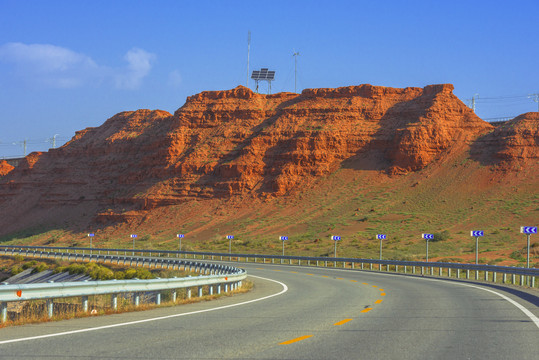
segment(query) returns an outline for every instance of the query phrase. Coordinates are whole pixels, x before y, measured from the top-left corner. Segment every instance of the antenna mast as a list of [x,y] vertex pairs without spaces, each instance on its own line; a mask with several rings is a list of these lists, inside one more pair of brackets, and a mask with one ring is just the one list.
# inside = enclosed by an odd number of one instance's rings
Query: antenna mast
[[250,49],[251,37],[251,33],[252,32],[248,31],[248,45],[247,62],[247,66],[246,83],[246,87],[248,87],[249,75],[249,61]]
[[295,85],[294,92],[297,93],[297,56],[301,55],[299,54],[301,53],[297,52],[294,50],[293,56],[295,59]]

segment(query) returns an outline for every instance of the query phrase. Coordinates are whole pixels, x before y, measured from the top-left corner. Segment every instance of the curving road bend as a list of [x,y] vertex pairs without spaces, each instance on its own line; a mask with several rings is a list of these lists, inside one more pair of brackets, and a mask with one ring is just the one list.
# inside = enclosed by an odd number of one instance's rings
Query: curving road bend
[[267,359],[537,359],[539,352],[539,299],[537,291],[530,293],[459,282],[374,272],[255,264],[244,264],[256,288],[249,293],[207,302],[140,312],[0,329],[0,359]]

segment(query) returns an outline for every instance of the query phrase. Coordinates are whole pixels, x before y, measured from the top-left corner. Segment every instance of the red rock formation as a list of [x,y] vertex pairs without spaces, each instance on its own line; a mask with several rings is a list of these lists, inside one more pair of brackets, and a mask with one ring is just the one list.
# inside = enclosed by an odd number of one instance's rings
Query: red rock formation
[[17,208],[0,221],[0,232],[5,233],[21,227],[20,218],[34,219],[28,223],[59,222],[57,208],[67,209],[65,222],[84,213],[88,222],[97,220],[101,223],[142,219],[153,208],[202,198],[225,197],[247,194],[264,198],[284,195],[344,166],[360,170],[377,170],[398,174],[419,170],[440,159],[446,154],[467,145],[480,135],[492,131],[493,127],[480,119],[452,93],[453,85],[434,85],[423,88],[396,89],[369,85],[362,85],[331,89],[306,89],[301,94],[283,93],[271,95],[256,94],[242,86],[226,91],[203,92],[188,98],[185,104],[172,115],[163,111],[140,110],[120,113],[107,120],[102,126],[79,131],[72,140],[61,148],[28,156],[25,164],[10,172],[0,183],[0,210]]
[[523,166],[535,166],[539,165],[539,112],[529,112],[521,115],[499,126],[493,131],[479,138],[471,149],[471,155],[486,164],[490,165],[495,164],[500,168],[504,170],[518,170]]
[[6,162],[5,160],[4,160],[0,162],[0,176],[4,176],[14,169],[14,167]]

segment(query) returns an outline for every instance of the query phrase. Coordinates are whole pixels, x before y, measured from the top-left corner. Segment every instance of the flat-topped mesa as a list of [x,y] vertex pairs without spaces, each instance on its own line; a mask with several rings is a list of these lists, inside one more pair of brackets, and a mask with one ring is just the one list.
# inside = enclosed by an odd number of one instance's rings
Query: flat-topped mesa
[[[342,167],[399,174],[420,170],[430,164],[441,163],[455,153],[463,153],[480,135],[492,131],[493,127],[479,118],[452,93],[453,86],[448,84],[396,89],[365,84],[334,89],[307,89],[300,93],[257,94],[242,85],[227,91],[207,91],[189,97],[184,105],[172,115],[162,110],[142,110],[122,112],[108,119],[103,125],[78,132],[72,140],[61,148],[27,157],[27,165],[17,167],[0,178],[0,210],[8,214],[0,223],[11,231],[20,219],[32,219],[54,222],[58,215],[54,209],[81,205],[81,212],[101,221],[136,218],[157,207],[198,199],[243,196],[266,198],[283,196],[305,187]],[[68,216],[75,216],[77,212],[71,210]]]
[[306,97],[335,98],[344,97],[348,98],[356,96],[373,99],[388,96],[398,96],[412,99],[423,95],[428,96],[432,96],[439,93],[444,93],[451,94],[455,87],[451,84],[428,85],[423,88],[415,87],[395,88],[379,86],[375,86],[368,84],[361,84],[363,85],[334,88],[327,88],[305,89],[302,91],[301,95]]

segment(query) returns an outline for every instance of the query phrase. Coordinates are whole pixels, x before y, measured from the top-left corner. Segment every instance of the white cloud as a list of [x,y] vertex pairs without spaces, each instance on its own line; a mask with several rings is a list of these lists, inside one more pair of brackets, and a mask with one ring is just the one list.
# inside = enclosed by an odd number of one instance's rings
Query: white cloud
[[73,88],[87,85],[110,84],[121,89],[136,89],[141,85],[142,81],[150,72],[155,55],[138,48],[134,48],[128,51],[124,57],[127,62],[126,68],[111,68],[107,66],[98,65],[92,58],[84,54],[76,52],[66,48],[48,44],[36,44],[8,43],[0,46],[0,61],[13,64],[16,70],[15,75],[30,84],[56,88]]
[[181,85],[182,79],[180,72],[177,70],[173,70],[173,71],[169,73],[168,82],[170,86],[174,87],[178,87]]
[[138,48],[133,48],[127,52],[124,58],[128,63],[128,68],[116,75],[116,87],[124,89],[135,89],[139,87],[142,79],[148,75],[152,67],[152,62],[155,58],[155,55]]

